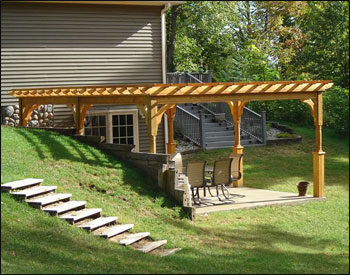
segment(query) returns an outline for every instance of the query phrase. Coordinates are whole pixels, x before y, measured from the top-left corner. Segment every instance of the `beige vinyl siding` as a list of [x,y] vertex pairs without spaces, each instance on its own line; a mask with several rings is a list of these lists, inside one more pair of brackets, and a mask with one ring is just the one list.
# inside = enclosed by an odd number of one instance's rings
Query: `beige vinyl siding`
[[[104,5],[99,5],[40,3],[2,3],[1,12],[1,36],[2,40],[1,59],[1,70],[2,74],[1,83],[1,106],[17,104],[17,100],[7,94],[12,88],[63,86],[96,85],[144,83],[161,83],[161,42],[160,7]],[[67,126],[73,122],[71,111],[63,105],[55,105],[55,126]]]

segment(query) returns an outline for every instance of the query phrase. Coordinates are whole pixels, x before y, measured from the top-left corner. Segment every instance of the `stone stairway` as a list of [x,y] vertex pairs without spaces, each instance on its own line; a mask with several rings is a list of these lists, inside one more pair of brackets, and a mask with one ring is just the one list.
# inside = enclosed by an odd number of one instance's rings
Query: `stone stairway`
[[[234,126],[224,121],[220,122],[216,121],[214,115],[207,112],[197,104],[190,104],[181,104],[180,106],[187,111],[197,116],[198,118],[202,114],[204,114],[204,128],[206,148],[207,149],[228,148],[234,146]],[[258,142],[242,131],[241,134],[241,144],[244,145],[256,144]]]
[[43,179],[27,178],[22,180],[6,183],[1,185],[1,192],[10,192],[12,196],[18,199],[23,200],[31,206],[39,209],[53,216],[57,216],[73,225],[88,231],[95,235],[105,238],[124,246],[130,246],[136,250],[147,253],[163,256],[170,255],[182,249],[180,248],[168,249],[161,247],[168,242],[166,240],[154,241],[150,236],[150,232],[132,233],[128,231],[133,228],[134,224],[121,224],[117,222],[118,216],[106,217],[101,215],[102,209],[98,208],[85,208],[87,201],[76,201],[70,200],[72,195],[64,193],[56,193],[57,186],[42,186]]

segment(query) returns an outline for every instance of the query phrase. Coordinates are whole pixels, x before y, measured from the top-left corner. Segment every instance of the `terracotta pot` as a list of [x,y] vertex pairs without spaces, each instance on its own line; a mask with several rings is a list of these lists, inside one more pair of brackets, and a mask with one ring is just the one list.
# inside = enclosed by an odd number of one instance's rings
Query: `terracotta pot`
[[297,187],[299,192],[299,196],[305,196],[307,191],[307,188],[309,184],[309,182],[304,181],[300,181],[302,182],[297,183]]

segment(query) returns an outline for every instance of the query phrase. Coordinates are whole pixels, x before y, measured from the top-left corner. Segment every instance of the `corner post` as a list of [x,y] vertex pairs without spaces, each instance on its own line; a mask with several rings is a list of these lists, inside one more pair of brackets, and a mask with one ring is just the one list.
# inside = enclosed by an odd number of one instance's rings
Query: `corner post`
[[313,153],[313,197],[324,197],[325,193],[324,192],[324,184],[325,186],[324,177],[324,163],[325,153],[322,148],[322,136],[323,114],[323,102],[322,93],[318,92],[314,101],[314,117],[315,131],[316,143],[315,150]]
[[263,143],[265,146],[267,142],[266,121],[266,111],[262,111],[261,113],[262,119],[262,136]]
[[[235,141],[234,146],[231,151],[235,154],[239,154],[243,155],[243,151],[244,147],[241,144],[241,139],[240,135],[241,129],[241,117],[243,113],[244,107],[246,103],[245,101],[230,101],[232,102],[227,102],[230,108],[233,118],[235,133]],[[234,181],[233,184],[234,187],[239,187],[243,186],[243,177],[244,173],[243,164],[243,156],[242,156],[240,165],[241,173],[241,177],[238,181]]]
[[176,144],[174,140],[174,119],[176,111],[176,104],[175,106],[169,109],[165,112],[167,116],[168,128],[168,137],[167,150],[168,154],[172,154],[176,153]]

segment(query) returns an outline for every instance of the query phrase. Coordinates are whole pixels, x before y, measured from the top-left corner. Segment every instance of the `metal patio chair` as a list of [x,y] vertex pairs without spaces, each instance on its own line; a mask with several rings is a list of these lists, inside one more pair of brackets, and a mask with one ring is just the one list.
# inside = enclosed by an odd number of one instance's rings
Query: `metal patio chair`
[[[229,199],[230,195],[229,191],[226,187],[226,185],[230,185],[233,181],[240,180],[241,176],[240,166],[242,154],[230,154],[230,158],[217,160],[215,161],[214,166],[212,180],[212,185],[210,186],[215,186],[218,199],[221,200],[219,193],[219,187],[221,187],[222,193],[225,199]],[[208,186],[209,193],[213,196],[211,192]]]
[[[192,161],[187,163],[187,173],[188,181],[191,187],[193,201],[196,205],[200,205],[201,203],[199,192],[199,188],[205,187],[205,169],[206,161]],[[195,197],[197,196],[197,202],[195,198]],[[195,194],[195,190],[196,188],[196,192]]]

